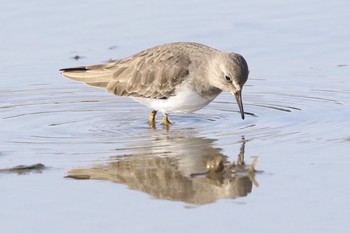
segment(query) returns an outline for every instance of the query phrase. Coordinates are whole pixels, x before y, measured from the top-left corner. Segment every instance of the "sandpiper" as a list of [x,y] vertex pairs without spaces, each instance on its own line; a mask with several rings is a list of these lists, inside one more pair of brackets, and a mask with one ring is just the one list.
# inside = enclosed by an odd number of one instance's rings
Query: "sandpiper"
[[170,123],[168,117],[168,113],[190,113],[200,109],[207,105],[219,95],[223,91],[231,92],[235,96],[240,112],[242,119],[244,119],[244,112],[241,93],[243,86],[247,80],[249,72],[247,62],[240,54],[224,52],[198,43],[180,42],[157,46],[140,52],[124,59],[110,62],[106,64],[69,68],[64,68],[60,70],[63,75],[71,79],[82,82],[95,87],[105,88],[109,92],[118,96],[128,96],[134,100],[147,106],[154,110],[150,113],[148,121],[150,125],[154,127],[155,123],[155,116],[158,111],[163,113],[163,119],[162,124],[168,126]]

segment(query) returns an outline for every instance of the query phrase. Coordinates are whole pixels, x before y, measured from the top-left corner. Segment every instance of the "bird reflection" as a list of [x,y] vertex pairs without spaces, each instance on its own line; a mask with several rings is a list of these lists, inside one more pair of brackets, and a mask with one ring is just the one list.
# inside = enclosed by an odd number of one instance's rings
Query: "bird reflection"
[[230,163],[227,156],[221,153],[221,149],[214,146],[215,140],[206,138],[197,137],[190,133],[168,132],[153,136],[151,145],[132,149],[135,153],[119,156],[113,156],[107,163],[89,168],[75,169],[69,171],[66,177],[77,179],[84,179],[107,180],[117,183],[125,184],[131,189],[141,191],[149,194],[158,199],[177,201],[199,205],[212,203],[219,199],[234,199],[240,197],[246,196],[252,191],[253,185],[259,186],[254,176],[256,172],[254,168],[257,159],[254,159],[252,164],[248,165],[244,163],[244,150],[246,141],[242,137],[240,150],[237,160]]

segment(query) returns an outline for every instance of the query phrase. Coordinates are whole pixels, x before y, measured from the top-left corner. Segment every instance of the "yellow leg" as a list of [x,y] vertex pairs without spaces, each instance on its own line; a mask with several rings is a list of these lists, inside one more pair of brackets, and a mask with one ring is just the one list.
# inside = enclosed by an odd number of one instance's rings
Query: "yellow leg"
[[168,118],[168,114],[164,114],[162,122],[162,125],[168,127],[171,123]]
[[153,110],[155,111],[152,111],[149,115],[149,117],[148,122],[151,127],[155,127],[155,118],[157,111]]

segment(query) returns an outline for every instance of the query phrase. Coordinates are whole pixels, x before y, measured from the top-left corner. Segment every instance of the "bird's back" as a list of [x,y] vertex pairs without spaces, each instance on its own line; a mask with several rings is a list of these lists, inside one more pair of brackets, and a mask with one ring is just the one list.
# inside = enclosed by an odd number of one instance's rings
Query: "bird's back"
[[140,52],[127,58],[105,64],[61,69],[62,74],[67,77],[74,80],[83,82],[91,86],[99,87],[107,89],[107,91],[120,96],[127,96],[164,99],[175,94],[175,88],[177,84],[181,83],[190,72],[189,68],[190,64],[200,59],[200,57],[218,51],[202,44],[185,42],[174,43],[161,45]]

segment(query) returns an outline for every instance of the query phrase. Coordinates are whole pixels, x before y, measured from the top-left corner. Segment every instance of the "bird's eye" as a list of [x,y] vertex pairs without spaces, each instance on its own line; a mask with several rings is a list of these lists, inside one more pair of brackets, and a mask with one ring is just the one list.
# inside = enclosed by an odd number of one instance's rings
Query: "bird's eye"
[[225,78],[228,82],[231,82],[231,78],[230,77],[226,75]]

